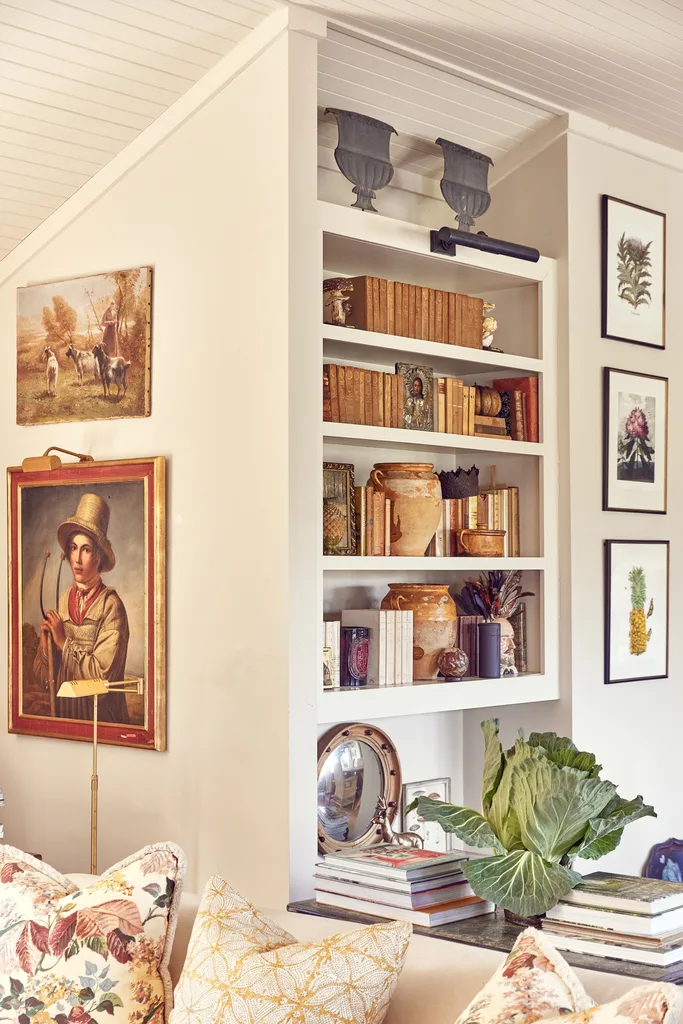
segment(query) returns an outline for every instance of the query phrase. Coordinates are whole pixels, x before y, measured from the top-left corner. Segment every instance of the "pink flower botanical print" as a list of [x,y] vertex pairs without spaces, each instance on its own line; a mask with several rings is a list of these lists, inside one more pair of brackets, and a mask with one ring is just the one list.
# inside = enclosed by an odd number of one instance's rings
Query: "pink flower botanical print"
[[73,884],[21,852],[5,846],[0,853],[0,1018],[23,1024],[94,1024],[110,1020],[135,1024],[164,1024],[169,983],[164,955],[170,939],[169,920],[177,883],[182,881],[184,859],[177,848],[165,845],[163,849],[152,847],[113,869],[88,889],[75,890]]

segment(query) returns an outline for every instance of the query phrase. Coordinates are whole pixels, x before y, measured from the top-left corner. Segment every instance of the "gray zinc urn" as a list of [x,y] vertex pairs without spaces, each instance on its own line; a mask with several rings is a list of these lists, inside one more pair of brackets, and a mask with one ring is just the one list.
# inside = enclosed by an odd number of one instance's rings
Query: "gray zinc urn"
[[377,212],[371,201],[376,197],[376,191],[385,187],[393,177],[394,169],[390,161],[390,136],[397,133],[393,127],[383,122],[357,112],[328,107],[325,112],[335,115],[338,127],[338,142],[334,152],[336,162],[343,175],[354,184],[353,192],[358,196],[352,207],[365,211]]
[[482,216],[490,207],[491,197],[488,188],[488,172],[493,163],[490,157],[439,137],[436,142],[442,149],[444,157],[444,173],[440,184],[443,197],[457,216],[459,230],[470,231],[476,219]]

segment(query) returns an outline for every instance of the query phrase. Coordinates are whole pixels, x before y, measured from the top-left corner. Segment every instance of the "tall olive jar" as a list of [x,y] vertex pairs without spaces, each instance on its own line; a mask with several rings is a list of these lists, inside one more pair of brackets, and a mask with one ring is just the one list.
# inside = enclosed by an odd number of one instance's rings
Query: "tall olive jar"
[[381,609],[408,610],[413,612],[413,673],[416,680],[436,679],[439,673],[438,658],[444,649],[454,646],[456,638],[456,626],[457,612],[455,603],[449,593],[447,585],[427,584],[390,584],[388,593],[381,602]]
[[392,503],[390,550],[391,556],[423,556],[437,529],[440,520],[442,503],[441,484],[432,464],[412,463],[382,463],[375,465],[370,474],[370,481],[375,490],[383,492]]

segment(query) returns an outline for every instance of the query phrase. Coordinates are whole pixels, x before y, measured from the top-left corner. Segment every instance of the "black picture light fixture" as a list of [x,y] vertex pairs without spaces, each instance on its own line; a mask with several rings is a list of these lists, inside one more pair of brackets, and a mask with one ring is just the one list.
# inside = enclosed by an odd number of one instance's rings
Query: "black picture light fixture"
[[538,262],[540,255],[539,250],[521,244],[490,237],[483,232],[473,233],[455,228],[444,226],[440,230],[430,230],[430,252],[451,256],[455,256],[458,244],[486,252],[520,259],[531,262]]

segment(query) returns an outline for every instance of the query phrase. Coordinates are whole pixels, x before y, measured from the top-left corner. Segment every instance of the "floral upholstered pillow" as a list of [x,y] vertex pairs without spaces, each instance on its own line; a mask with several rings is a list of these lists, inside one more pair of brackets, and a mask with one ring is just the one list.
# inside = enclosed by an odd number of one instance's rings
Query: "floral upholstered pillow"
[[497,1024],[501,1021],[512,1021],[516,1024],[530,1024],[541,1019],[560,1017],[566,1022],[570,1014],[592,1011],[595,1005],[570,967],[548,939],[538,930],[531,928],[521,933],[505,961],[458,1019],[456,1024]]
[[297,943],[296,939],[270,921],[232,889],[226,882],[216,876],[207,884],[194,926],[185,965],[175,993],[175,1007],[171,1016],[172,1024],[318,1024],[381,1024],[398,979],[410,939],[411,926],[398,922],[380,924],[308,943]]
[[[679,1024],[683,1002],[683,994],[676,986],[669,984],[650,984],[637,987],[622,995],[611,1002],[586,1011],[561,1017],[562,1024],[620,1024]],[[559,1018],[551,1024],[561,1024]]]
[[88,888],[80,889],[61,874],[31,856],[9,846],[0,847],[0,1020],[29,1024],[100,1024],[104,1021],[122,1024],[165,1024],[171,1007],[172,989],[168,967],[186,861],[181,850],[171,843],[151,845],[108,870]]

